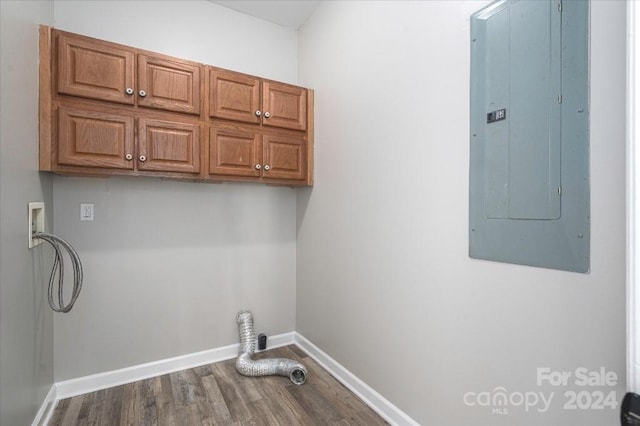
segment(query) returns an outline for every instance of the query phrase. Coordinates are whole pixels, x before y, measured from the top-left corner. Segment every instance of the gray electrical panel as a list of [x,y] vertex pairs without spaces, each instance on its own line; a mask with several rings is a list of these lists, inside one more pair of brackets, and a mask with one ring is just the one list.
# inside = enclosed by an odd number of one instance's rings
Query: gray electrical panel
[[471,16],[470,228],[469,232],[470,256],[476,258],[579,272],[589,272],[589,234],[588,27],[588,2],[584,0],[561,1],[555,0],[502,0],[493,3]]

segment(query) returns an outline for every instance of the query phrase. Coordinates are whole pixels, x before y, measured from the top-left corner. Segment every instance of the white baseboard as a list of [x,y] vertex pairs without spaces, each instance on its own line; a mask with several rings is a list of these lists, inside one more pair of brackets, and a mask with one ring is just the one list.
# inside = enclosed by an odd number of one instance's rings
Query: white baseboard
[[[231,359],[237,356],[239,348],[239,343],[167,359],[166,359],[115,370],[55,383],[57,394],[57,400],[79,395],[132,382],[199,366]],[[268,349],[294,344],[294,331],[269,337]]]
[[340,382],[384,419],[392,425],[407,425],[416,426],[420,424],[415,421],[405,413],[348,370],[328,355],[299,333],[295,333],[295,344],[312,358]]
[[[59,400],[103,389],[203,365],[227,360],[237,356],[239,344],[234,344],[199,352],[87,376],[55,383],[50,390],[33,422],[32,426],[47,425]],[[392,425],[406,425],[415,426],[419,424],[364,382],[324,352],[303,336],[295,332],[290,332],[269,337],[268,345],[269,349],[295,344],[383,418]]]
[[47,425],[50,419],[53,414],[57,401],[56,385],[53,384],[47,394],[31,425],[36,426]]

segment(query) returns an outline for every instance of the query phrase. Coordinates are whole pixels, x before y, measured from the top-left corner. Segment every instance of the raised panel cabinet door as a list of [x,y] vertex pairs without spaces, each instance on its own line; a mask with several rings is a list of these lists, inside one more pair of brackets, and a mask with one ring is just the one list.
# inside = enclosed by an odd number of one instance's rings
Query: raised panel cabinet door
[[209,173],[212,175],[224,175],[237,176],[260,177],[262,169],[260,144],[261,138],[258,133],[243,129],[212,127],[210,131],[209,148]]
[[269,126],[278,127],[296,130],[306,130],[307,124],[307,90],[303,88],[275,82],[266,81],[262,83],[262,100],[264,112],[264,117],[263,124]]
[[59,33],[57,47],[58,93],[114,102],[130,105],[134,103],[133,91],[134,67],[134,52],[116,47],[106,43]]
[[263,154],[264,168],[263,176],[268,178],[301,180],[306,177],[306,142],[303,136],[298,137],[287,135],[263,135]]
[[182,123],[149,119],[138,119],[138,149],[137,166],[139,170],[177,172],[196,174],[200,172],[200,125],[196,124]]
[[131,171],[134,167],[133,156],[134,134],[134,119],[131,117],[60,107],[58,113],[58,164],[76,166],[127,169]]
[[243,74],[214,68],[209,68],[209,92],[210,114],[211,117],[226,119],[251,123],[259,123],[262,113],[260,109],[260,80],[256,78]]
[[192,63],[163,59],[145,55],[138,55],[138,86],[137,97],[139,106],[195,114],[200,114],[200,66]]

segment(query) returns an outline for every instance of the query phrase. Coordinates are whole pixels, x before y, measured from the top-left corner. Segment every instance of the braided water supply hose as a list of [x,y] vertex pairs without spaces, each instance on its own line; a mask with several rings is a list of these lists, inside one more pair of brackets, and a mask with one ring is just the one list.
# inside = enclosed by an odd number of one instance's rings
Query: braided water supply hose
[[307,369],[300,363],[291,359],[281,358],[274,358],[255,360],[252,359],[256,342],[253,321],[253,314],[249,311],[244,310],[237,313],[236,319],[239,329],[240,341],[240,345],[238,357],[236,361],[236,369],[241,375],[248,376],[254,376],[277,375],[288,377],[295,385],[301,385],[305,383],[307,375]]
[[[67,313],[71,310],[79,295],[82,287],[83,275],[82,264],[78,255],[74,248],[67,242],[61,238],[53,234],[37,232],[33,234],[33,240],[40,239],[49,243],[55,249],[54,262],[48,285],[48,301],[51,308],[56,312]],[[63,287],[64,279],[64,261],[61,249],[61,246],[66,250],[70,257],[74,275],[71,299],[66,305],[64,302],[64,291]],[[54,285],[56,272],[58,276],[57,293],[57,306],[54,300]]]

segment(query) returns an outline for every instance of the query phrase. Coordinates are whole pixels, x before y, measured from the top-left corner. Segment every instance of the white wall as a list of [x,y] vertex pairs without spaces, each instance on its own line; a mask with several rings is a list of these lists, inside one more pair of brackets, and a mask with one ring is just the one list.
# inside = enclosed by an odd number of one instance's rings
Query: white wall
[[628,2],[627,7],[627,110],[627,183],[627,238],[627,302],[628,306],[627,315],[627,387],[629,391],[640,393],[640,339],[638,334],[640,330],[640,205],[640,144],[637,137],[640,133],[640,81],[638,73],[640,69],[640,8],[633,2]]
[[[620,402],[625,378],[625,3],[621,1],[593,1],[591,15],[591,274],[579,274],[476,260],[468,258],[469,72],[469,16],[489,2],[431,1],[418,2],[344,1],[322,3],[299,32],[299,82],[316,89],[316,186],[298,193],[296,329],[422,425],[617,425],[619,410],[564,410],[565,391],[616,391]],[[507,415],[492,414],[490,407],[466,406],[462,397],[468,392],[490,392],[501,385],[508,392],[542,392],[555,395],[547,413],[527,412],[521,407],[510,407]],[[563,371],[605,368],[618,374],[617,386],[592,388],[538,386],[535,379],[538,366]]]
[[29,250],[27,246],[27,209],[29,201],[44,201],[47,212],[47,229],[51,230],[53,209],[51,176],[38,173],[38,23],[50,24],[53,19],[53,8],[50,2],[0,1],[0,91],[1,95],[0,110],[0,352],[0,425],[25,425],[31,423],[53,382],[53,317],[46,300],[46,282],[52,261],[51,250],[44,246]]
[[94,1],[54,0],[55,24],[56,28],[191,60],[294,84],[297,82],[297,35],[295,31],[246,15],[204,0],[171,0],[150,2],[145,0],[118,0]]
[[[275,334],[293,331],[295,326],[295,189],[246,184],[202,184],[168,181],[152,178],[117,178],[101,179],[56,177],[54,183],[56,233],[71,242],[78,250],[85,268],[84,286],[73,312],[55,319],[55,377],[57,381],[232,344],[238,341],[235,313],[243,307],[254,311],[257,330]],[[55,27],[65,30],[287,82],[296,82],[297,41],[295,32],[221,7],[205,1],[118,2],[110,1],[54,1]],[[95,203],[95,222],[79,222],[79,205],[84,202]]]

